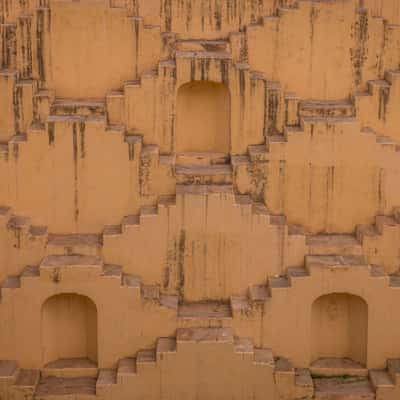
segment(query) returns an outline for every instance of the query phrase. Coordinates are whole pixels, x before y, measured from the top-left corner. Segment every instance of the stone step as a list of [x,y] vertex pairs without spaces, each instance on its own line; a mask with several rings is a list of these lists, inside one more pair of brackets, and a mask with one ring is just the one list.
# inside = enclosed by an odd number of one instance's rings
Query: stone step
[[176,165],[187,166],[200,166],[221,165],[229,163],[230,159],[230,155],[225,153],[209,152],[185,152],[176,154]]
[[314,387],[314,399],[319,400],[375,400],[375,393],[370,382],[367,377],[347,377],[343,378],[323,378],[313,379]]
[[127,379],[131,378],[137,374],[136,359],[137,358],[125,358],[119,360],[117,371],[117,380],[118,384],[122,383]]
[[295,369],[295,383],[297,386],[306,387],[313,387],[313,382],[311,374],[309,369]]
[[113,385],[117,384],[117,371],[114,369],[101,369],[98,374],[98,377],[96,383],[96,394],[99,389],[108,387],[111,385]]
[[388,276],[385,271],[384,267],[376,265],[371,265],[370,268],[370,276],[376,278],[383,278],[387,279],[388,277]]
[[277,357],[275,360],[275,372],[282,373],[293,373],[296,371],[295,370],[291,362],[287,359],[283,357]]
[[122,285],[140,290],[141,288],[141,282],[140,278],[134,275],[128,274],[123,274],[122,277]]
[[[248,151],[249,159],[252,161],[265,161],[265,159],[268,153],[268,145],[264,144],[260,144],[262,145],[249,145],[248,147]],[[267,136],[267,143],[270,142],[274,141],[274,136]],[[243,163],[249,160],[246,160],[242,159]],[[283,142],[286,140],[282,137]]]
[[7,206],[0,206],[0,219],[2,223],[9,220],[11,211],[11,208]]
[[144,365],[150,365],[155,364],[157,360],[156,355],[156,351],[152,349],[148,350],[144,350],[140,351],[137,353],[136,362],[136,367],[139,368]]
[[397,152],[398,150],[398,146],[396,142],[390,137],[381,135],[377,135],[376,138],[376,143],[380,145],[385,147],[385,149],[389,149],[392,151]]
[[22,272],[20,277],[21,279],[28,278],[35,278],[40,276],[39,266],[26,266]]
[[400,382],[400,359],[389,359],[387,362],[387,366],[388,372],[391,378],[396,385],[398,385]]
[[177,184],[223,184],[228,184],[232,183],[232,175],[233,173],[231,165],[218,165],[200,166],[202,165],[187,166],[175,165],[175,172]]
[[87,255],[75,255],[50,255],[45,257],[42,261],[40,265],[40,269],[69,268],[103,268],[103,263],[100,257]]
[[76,280],[76,274],[81,274],[82,279],[96,278],[104,275],[104,267],[102,259],[99,256],[75,254],[73,255],[47,255],[42,261],[39,267],[39,273],[41,278],[46,277],[54,282],[58,282],[62,279],[71,279]]
[[[101,124],[105,128],[107,123],[106,116],[102,114],[100,115],[78,115],[80,114],[64,115],[65,114],[59,115],[52,114],[47,117],[47,125],[49,126],[50,123],[59,124],[63,124],[67,123],[69,124],[78,123],[82,123],[84,124],[88,122],[97,123]],[[84,129],[83,125],[78,129]]]
[[104,276],[113,277],[120,279],[122,284],[123,275],[122,268],[122,267],[118,265],[109,264],[105,264],[103,267],[103,272]]
[[299,106],[299,112],[300,116],[305,117],[351,117],[355,115],[355,110],[353,105],[350,101],[344,100],[340,101],[327,101],[312,100],[308,101],[300,101]]
[[383,89],[390,89],[390,85],[391,86],[389,82],[383,79],[379,80],[371,80],[367,82],[368,87],[368,91],[370,95],[378,94],[379,96],[379,92]]
[[378,232],[375,224],[364,224],[360,225],[357,225],[356,230],[356,236],[358,240],[362,243],[365,238],[373,238],[378,236],[380,232]]
[[290,286],[290,282],[287,276],[278,276],[276,277],[270,277],[268,281],[269,282],[269,286],[271,290],[278,289],[282,289],[289,288]]
[[41,379],[37,387],[35,394],[35,399],[39,400],[43,399],[66,398],[66,396],[85,396],[83,397],[96,399],[96,386],[97,378],[91,377],[67,378],[62,378],[52,376]]
[[229,41],[221,40],[178,40],[175,44],[176,51],[187,52],[230,52],[230,45]]
[[10,276],[6,278],[1,287],[3,289],[15,289],[20,288],[20,277],[18,276]]
[[99,255],[102,244],[102,236],[97,234],[49,234],[47,246],[46,250],[46,254],[50,255],[51,254],[55,255],[58,254],[78,254],[95,255]]
[[362,255],[362,246],[353,235],[337,234],[333,235],[329,234],[323,234],[317,235],[307,236],[306,241],[308,248],[308,254],[313,255]]
[[9,290],[13,290],[17,289],[21,287],[21,280],[19,276],[10,276],[6,277],[2,284],[0,288],[0,303],[2,299],[5,296],[8,291]]
[[141,292],[143,299],[153,301],[159,301],[160,297],[160,287],[157,285],[143,285],[142,283],[141,288]]
[[388,371],[386,370],[370,370],[369,373],[370,380],[372,385],[376,390],[385,388],[386,389],[392,389],[396,386],[395,385]]
[[[393,217],[397,222],[398,223],[400,224],[400,207],[395,207],[393,210]],[[1,212],[0,215],[1,217]]]
[[234,189],[231,184],[222,185],[214,184],[206,184],[192,185],[178,184],[176,187],[176,196],[193,195],[197,195],[202,196],[215,193],[228,194],[233,194]]
[[339,117],[324,117],[301,117],[300,121],[300,125],[304,131],[308,130],[309,132],[313,126],[341,126],[345,127],[346,126],[351,127],[355,129],[360,129],[359,122],[355,117],[345,117],[347,116]]
[[260,302],[265,302],[270,296],[269,294],[267,285],[254,285],[249,288],[249,298],[251,301]]
[[122,225],[107,225],[104,227],[103,234],[103,241],[104,239],[112,237],[117,236],[122,234]]
[[383,234],[385,229],[390,228],[398,228],[399,226],[398,222],[397,221],[394,217],[386,216],[376,216],[375,221],[376,229],[379,234]]
[[77,115],[81,116],[96,115],[100,115],[105,113],[105,101],[97,99],[74,99],[56,98],[51,107],[51,115]]
[[178,308],[178,296],[174,295],[162,294],[160,294],[159,301],[160,306],[166,308],[174,310],[177,312]]
[[47,238],[48,234],[48,230],[46,226],[39,226],[31,225],[29,229],[29,235],[34,238],[37,239],[41,237],[46,238]]
[[177,345],[176,340],[175,338],[163,337],[165,338],[160,338],[157,340],[156,353],[157,360],[158,360],[163,357],[164,354],[171,354],[176,353],[177,349]]
[[179,347],[179,343],[229,343],[234,344],[234,339],[232,330],[228,328],[202,328],[183,328],[177,329],[177,333],[176,340]]
[[19,372],[18,366],[16,362],[12,360],[0,360],[0,384],[1,386],[1,382],[14,383],[15,383],[16,380]]
[[258,348],[254,348],[254,364],[260,364],[272,366],[275,366],[275,362],[273,354],[271,349]]
[[396,275],[393,275],[389,276],[389,283],[390,287],[396,288],[400,288],[400,276]]
[[13,230],[18,230],[29,229],[30,225],[30,217],[12,215],[8,221],[7,226],[8,229]]
[[305,261],[306,268],[310,271],[314,268],[316,269],[320,268],[337,269],[344,269],[356,267],[368,267],[367,263],[363,256],[347,256],[325,255],[309,255],[311,256],[306,256]]
[[38,384],[40,378],[40,374],[39,370],[27,369],[20,369],[19,371],[14,385],[16,389],[25,393],[30,394],[34,392]]
[[133,227],[137,227],[140,226],[140,216],[138,215],[129,215],[124,217],[121,223],[121,232],[122,232]]
[[360,376],[364,377],[368,376],[368,369],[364,366],[359,363],[347,358],[320,358],[312,363],[310,367],[311,374],[314,376],[334,377],[339,376]]
[[198,49],[195,51],[190,51],[184,50],[185,51],[180,50],[175,53],[176,59],[210,59],[225,60],[229,60],[232,58],[230,53],[226,51],[218,49],[212,50],[205,50],[199,51]]
[[295,280],[296,282],[296,279],[300,279],[309,277],[310,276],[309,272],[306,268],[300,267],[289,267],[287,270],[287,277],[290,285],[292,285]]
[[240,354],[249,354],[254,355],[254,346],[252,340],[249,338],[241,338],[235,337],[234,340],[234,349],[235,353]]
[[251,310],[251,303],[248,296],[232,296],[230,300],[231,308],[233,315],[237,314],[248,315],[248,314]]
[[178,307],[178,318],[185,320],[213,320],[232,319],[232,314],[230,304],[219,302],[200,302],[198,303],[190,303],[180,304]]
[[68,359],[59,359],[51,362],[45,365],[41,372],[42,377],[47,377],[51,376],[61,378],[67,378],[90,377],[97,377],[98,373],[97,364],[87,358],[70,358]]

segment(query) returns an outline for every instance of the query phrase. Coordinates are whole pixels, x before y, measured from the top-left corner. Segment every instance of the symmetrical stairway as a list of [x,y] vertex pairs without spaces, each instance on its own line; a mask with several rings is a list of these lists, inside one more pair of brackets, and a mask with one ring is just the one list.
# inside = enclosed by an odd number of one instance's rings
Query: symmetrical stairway
[[[0,400],[136,400],[184,399],[193,400],[400,400],[399,321],[395,308],[400,299],[400,213],[397,184],[400,168],[398,105],[400,100],[400,9],[395,0],[207,0],[197,1],[101,0],[94,2],[0,0],[0,205],[0,283],[0,377]],[[330,324],[343,328],[341,350],[326,351]],[[201,97],[191,88],[202,84],[206,99],[192,110],[198,120],[185,108],[187,99]],[[75,348],[66,350],[52,352],[69,334]],[[355,345],[363,347],[357,360],[341,357]]]
[[[147,381],[149,372],[159,370],[159,365],[179,358],[180,353],[188,346],[201,346],[207,352],[205,345],[215,345],[222,350],[226,348],[233,349],[234,354],[240,355],[242,362],[251,361],[256,369],[261,367],[268,374],[272,373],[277,384],[277,396],[291,395],[304,397],[293,397],[308,399],[373,400],[383,398],[395,399],[399,389],[397,381],[399,360],[388,360],[387,370],[366,370],[350,360],[320,360],[313,364],[310,369],[295,369],[287,359],[277,357],[268,349],[255,349],[250,340],[234,338],[230,330],[217,328],[178,329],[176,338],[159,338],[155,349],[138,352],[135,357],[120,359],[116,369],[102,369],[98,370],[95,363],[86,359],[70,359],[58,360],[47,365],[41,371],[19,369],[15,362],[5,361],[0,362],[3,396],[5,388],[16,399],[33,398],[37,399],[70,398],[93,398],[100,397],[106,393],[118,395],[123,387],[133,385],[142,390],[141,380]],[[230,368],[237,368],[233,364]]]

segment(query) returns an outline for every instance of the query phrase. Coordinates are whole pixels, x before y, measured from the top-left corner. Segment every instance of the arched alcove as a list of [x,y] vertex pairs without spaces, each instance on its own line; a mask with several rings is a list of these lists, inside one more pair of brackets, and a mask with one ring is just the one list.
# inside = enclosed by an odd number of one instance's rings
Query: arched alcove
[[42,319],[41,323],[43,364],[60,359],[81,358],[86,358],[97,363],[97,312],[95,304],[88,297],[76,294],[69,293],[67,294],[61,294],[50,297],[42,306]]
[[318,298],[312,305],[311,342],[311,362],[321,358],[347,358],[362,364],[366,365],[367,353],[368,319],[368,307],[365,301],[360,297],[353,295],[341,293],[332,293]]
[[194,81],[183,85],[179,88],[177,97],[176,122],[176,153],[191,152],[210,152],[229,153],[230,145],[230,98],[229,91],[226,86],[220,83],[205,81]]

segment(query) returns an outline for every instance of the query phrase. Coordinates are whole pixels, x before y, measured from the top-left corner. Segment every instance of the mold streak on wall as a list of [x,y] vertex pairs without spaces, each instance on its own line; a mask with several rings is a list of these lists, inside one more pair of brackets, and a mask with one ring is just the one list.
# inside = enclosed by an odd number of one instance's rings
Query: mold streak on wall
[[400,399],[400,243],[400,4],[395,0],[0,0],[0,400],[173,400],[396,400]]

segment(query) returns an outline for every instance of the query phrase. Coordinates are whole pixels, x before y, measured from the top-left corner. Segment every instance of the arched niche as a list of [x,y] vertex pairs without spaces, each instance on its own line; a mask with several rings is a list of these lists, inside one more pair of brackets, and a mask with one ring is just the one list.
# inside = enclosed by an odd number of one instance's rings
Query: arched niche
[[367,360],[368,318],[368,305],[361,297],[344,293],[333,293],[322,296],[315,300],[312,306],[311,339],[311,362],[321,358],[346,358],[365,365]]
[[43,365],[53,361],[61,359],[85,358],[97,363],[97,310],[95,305],[92,300],[85,296],[71,293],[66,293],[53,296],[46,300],[42,307],[42,318],[41,322],[42,342]]
[[177,99],[176,120],[176,138],[175,147],[177,153],[198,152],[208,152],[229,153],[230,149],[230,96],[228,88],[223,84],[210,81],[192,81],[181,86],[178,90]]

